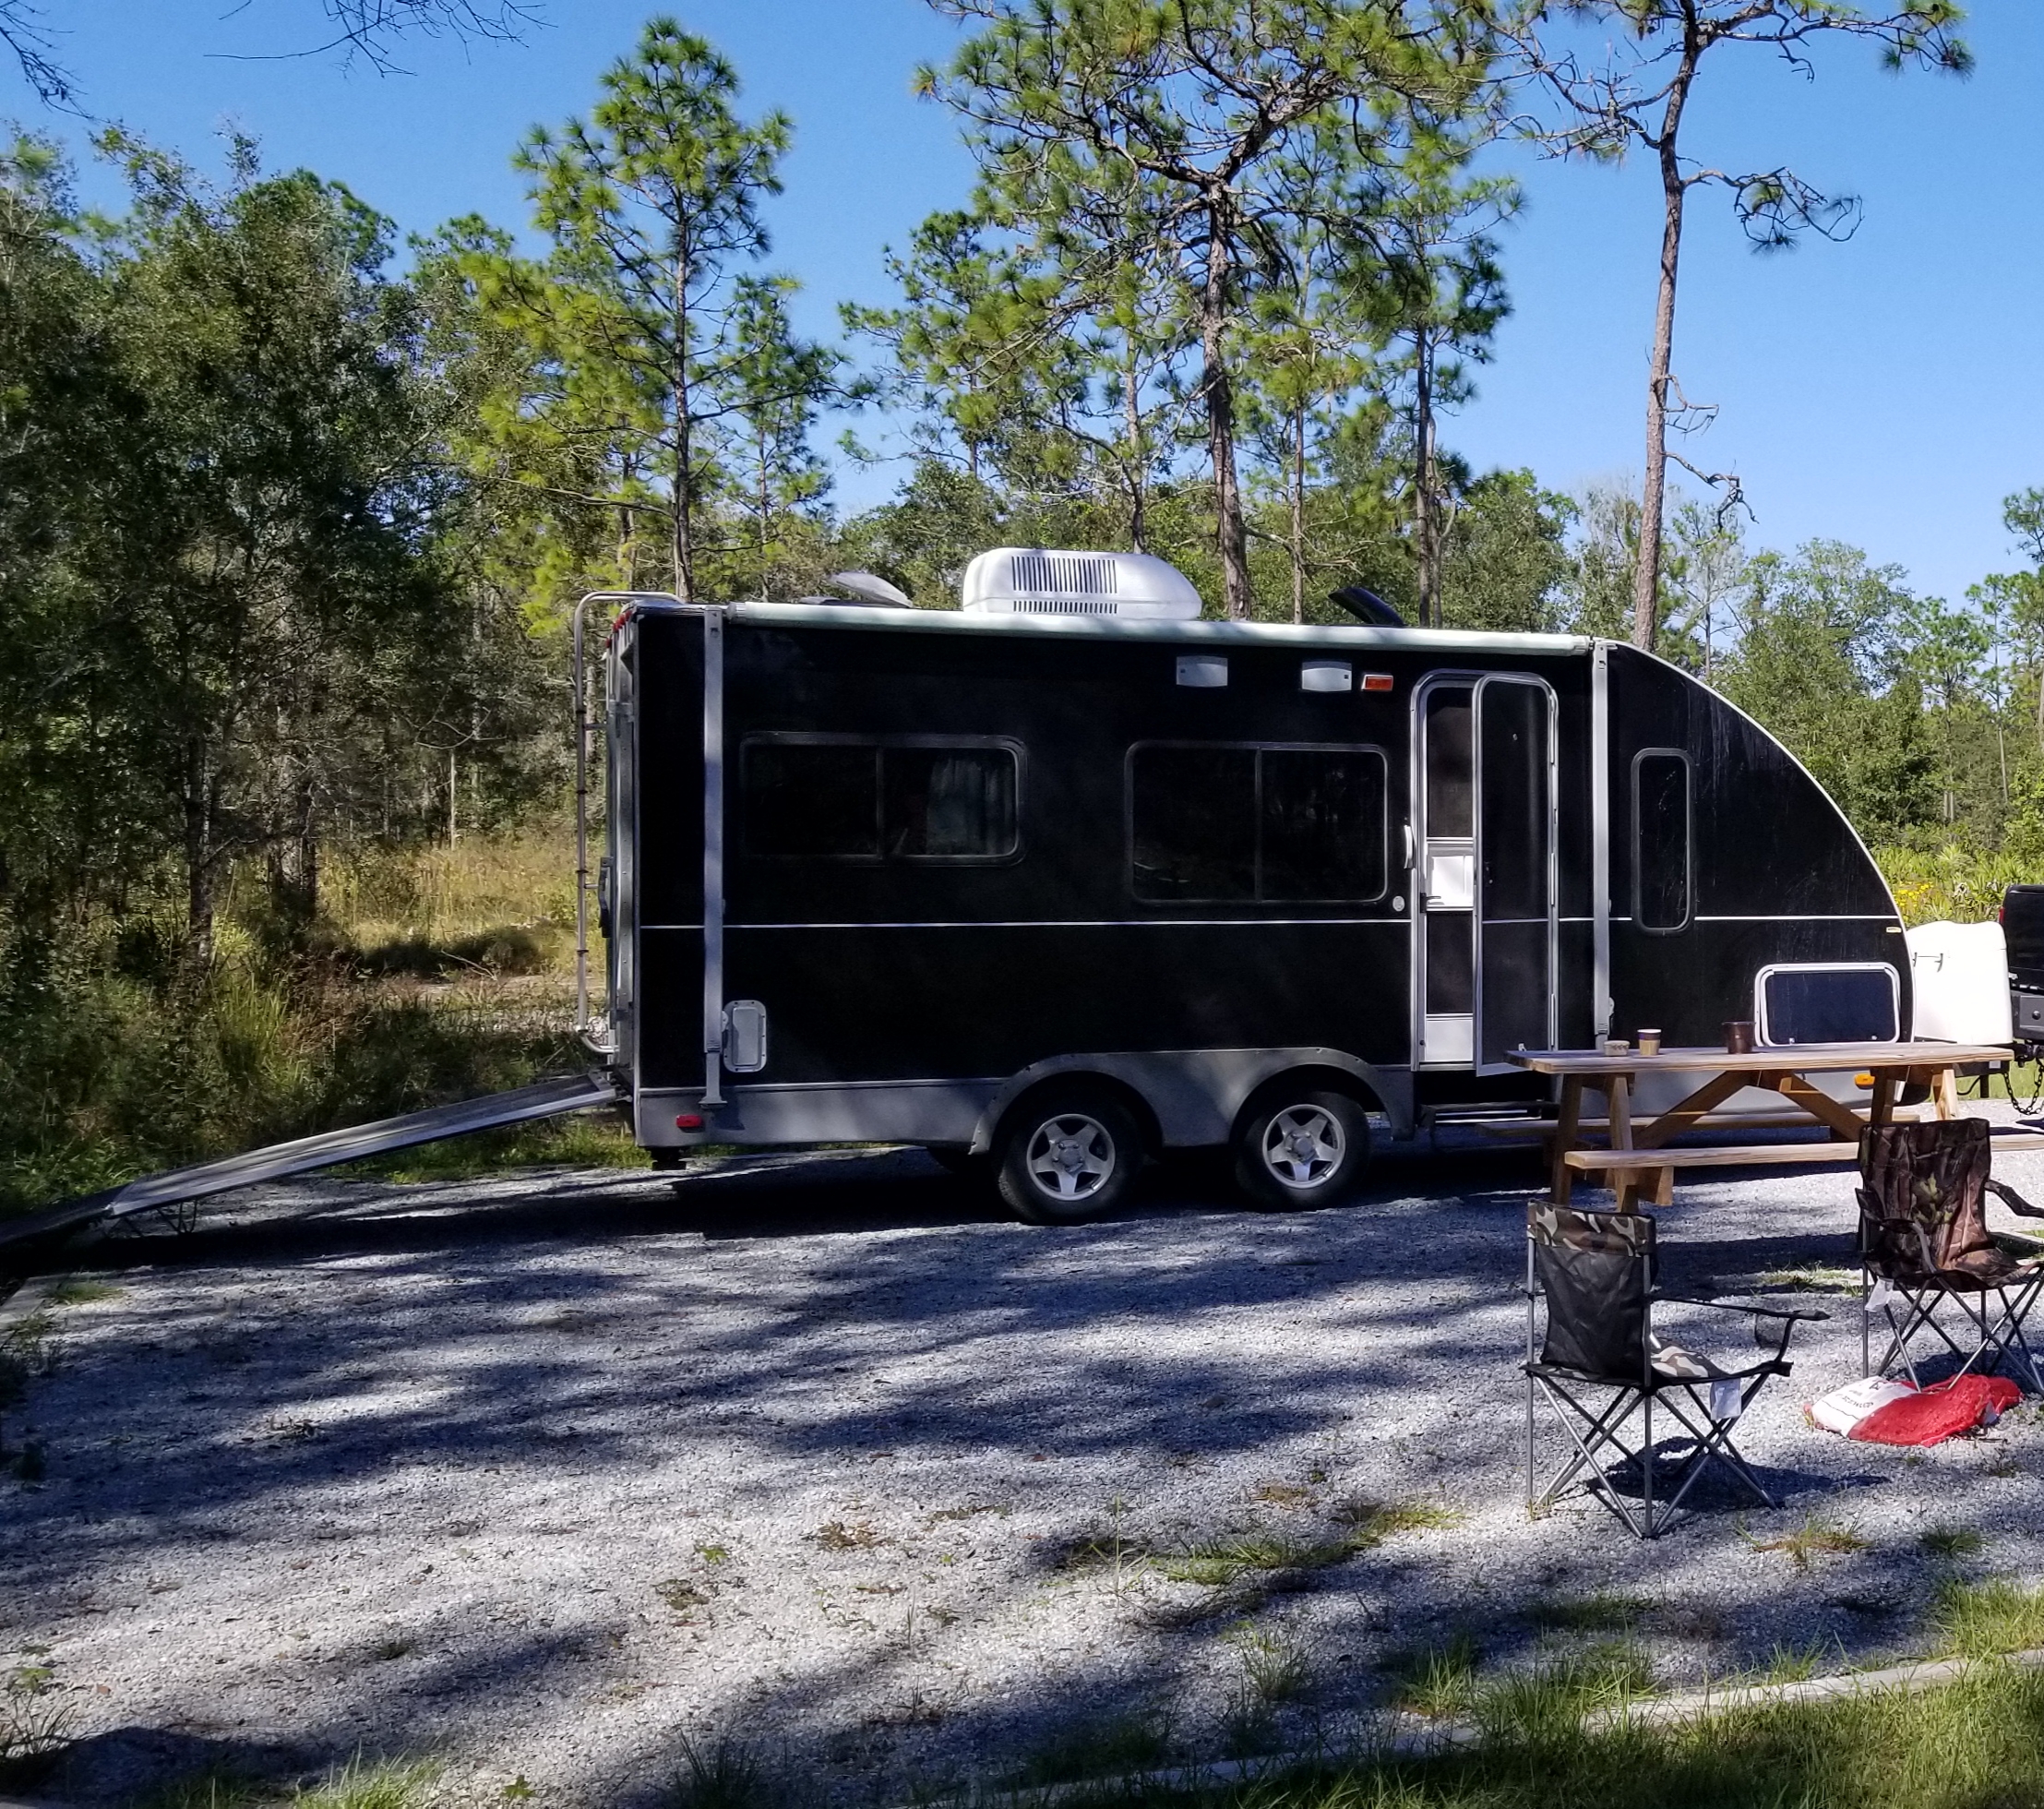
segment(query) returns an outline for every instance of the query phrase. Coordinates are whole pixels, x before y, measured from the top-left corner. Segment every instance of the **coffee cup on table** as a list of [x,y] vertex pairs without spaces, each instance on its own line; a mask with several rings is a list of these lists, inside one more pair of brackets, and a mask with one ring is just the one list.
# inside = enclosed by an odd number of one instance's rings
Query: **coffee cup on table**
[[1640,1054],[1648,1057],[1658,1056],[1661,1048],[1662,1033],[1658,1028],[1642,1028],[1638,1034],[1637,1041]]
[[1724,1046],[1728,1054],[1744,1054],[1752,1052],[1754,1025],[1751,1020],[1726,1021],[1723,1025]]

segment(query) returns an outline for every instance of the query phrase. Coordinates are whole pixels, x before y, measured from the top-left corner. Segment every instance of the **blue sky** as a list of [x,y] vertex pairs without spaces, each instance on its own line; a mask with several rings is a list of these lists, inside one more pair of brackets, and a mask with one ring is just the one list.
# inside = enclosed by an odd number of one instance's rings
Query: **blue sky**
[[[1689,396],[1720,404],[1719,420],[1691,449],[1698,463],[1739,471],[1756,514],[1754,544],[1788,547],[1811,537],[1843,538],[1906,569],[1917,587],[1955,599],[1985,572],[2014,566],[1999,518],[2003,495],[2044,481],[2044,371],[2036,351],[2044,273],[2044,7],[2032,0],[1978,0],[1969,32],[1980,66],[1971,80],[1881,72],[1869,48],[1846,42],[1820,49],[1814,83],[1751,51],[1722,50],[1702,80],[1684,140],[1701,159],[1734,169],[1791,164],[1816,183],[1860,194],[1866,219],[1853,240],[1763,258],[1751,255],[1722,201],[1700,197],[1686,242],[1676,365]],[[381,76],[324,55],[241,60],[318,43],[325,21],[315,0],[47,0],[89,109],[203,162],[225,123],[255,134],[270,166],[304,165],[344,182],[410,231],[469,211],[522,225],[523,197],[508,155],[527,128],[586,108],[601,69],[629,47],[651,7],[612,0],[536,0],[542,21],[520,45],[408,41],[405,75]],[[914,65],[947,54],[953,30],[917,0],[696,0],[675,10],[735,61],[750,109],[783,106],[797,122],[784,198],[773,204],[774,263],[806,283],[808,330],[831,331],[836,301],[887,299],[880,248],[965,194],[973,173],[949,114],[910,92]],[[1657,230],[1658,187],[1644,162],[1616,170],[1543,164],[1518,158],[1530,203],[1504,243],[1514,307],[1475,400],[1444,437],[1478,466],[1525,465],[1562,490],[1638,471]],[[10,69],[2,71],[0,111],[81,142],[79,128],[41,111]],[[875,499],[886,479],[862,473],[841,492],[851,504]],[[88,177],[88,193],[112,201],[104,178]]]

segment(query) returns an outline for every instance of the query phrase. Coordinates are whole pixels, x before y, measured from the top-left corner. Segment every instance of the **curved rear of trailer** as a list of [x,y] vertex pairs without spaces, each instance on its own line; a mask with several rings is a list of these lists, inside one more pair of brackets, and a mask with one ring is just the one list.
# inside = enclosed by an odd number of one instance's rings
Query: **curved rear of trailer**
[[1907,1036],[1910,1030],[1910,972],[1898,907],[1876,863],[1839,808],[1786,748],[1759,725],[1690,675],[1628,646],[1610,647],[1608,815],[1615,834],[1610,861],[1610,1035],[1658,1028],[1668,1045],[1714,1046],[1727,1019],[1751,1019],[1784,1042],[1817,1040],[1823,1014],[1843,1012],[1836,1041]]

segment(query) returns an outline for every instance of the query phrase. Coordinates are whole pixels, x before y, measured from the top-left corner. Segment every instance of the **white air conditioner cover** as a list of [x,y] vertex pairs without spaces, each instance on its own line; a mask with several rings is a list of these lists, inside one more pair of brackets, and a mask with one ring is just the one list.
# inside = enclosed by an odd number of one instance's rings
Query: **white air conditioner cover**
[[1905,932],[1911,964],[1914,1036],[1929,1040],[1995,1044],[2010,1042],[2013,1036],[2011,995],[2004,933],[1997,921],[1966,924],[1938,921]]
[[1141,554],[1004,547],[982,553],[969,563],[962,583],[962,607],[966,613],[1094,616],[1155,620],[1197,620],[1201,611],[1200,595],[1186,578],[1165,560]]

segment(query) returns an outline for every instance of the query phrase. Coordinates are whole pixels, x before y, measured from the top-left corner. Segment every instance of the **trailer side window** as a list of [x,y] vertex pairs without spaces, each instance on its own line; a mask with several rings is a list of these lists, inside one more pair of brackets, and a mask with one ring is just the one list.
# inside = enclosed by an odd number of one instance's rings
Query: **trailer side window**
[[1156,902],[1253,900],[1256,894],[1256,752],[1251,748],[1149,746],[1135,749],[1130,767],[1133,884],[1137,897]]
[[1669,932],[1684,928],[1691,916],[1691,839],[1690,764],[1686,755],[1674,749],[1646,749],[1636,756],[1633,764],[1635,924],[1648,931]]
[[889,746],[882,749],[883,806],[887,854],[892,857],[915,859],[999,858],[1014,853],[1017,844],[1015,756],[1006,748],[970,749]]
[[881,852],[879,799],[879,748],[873,743],[772,741],[754,738],[744,745],[742,765],[746,850],[749,855],[783,858],[877,858]]
[[1130,750],[1129,799],[1132,890],[1138,899],[1153,903],[1357,903],[1382,896],[1388,879],[1388,767],[1381,749],[1148,744]]
[[1015,748],[1004,743],[963,743],[919,737],[891,739],[757,735],[742,746],[741,784],[745,851],[759,858],[931,862],[1006,860],[1019,848],[1019,760]]

